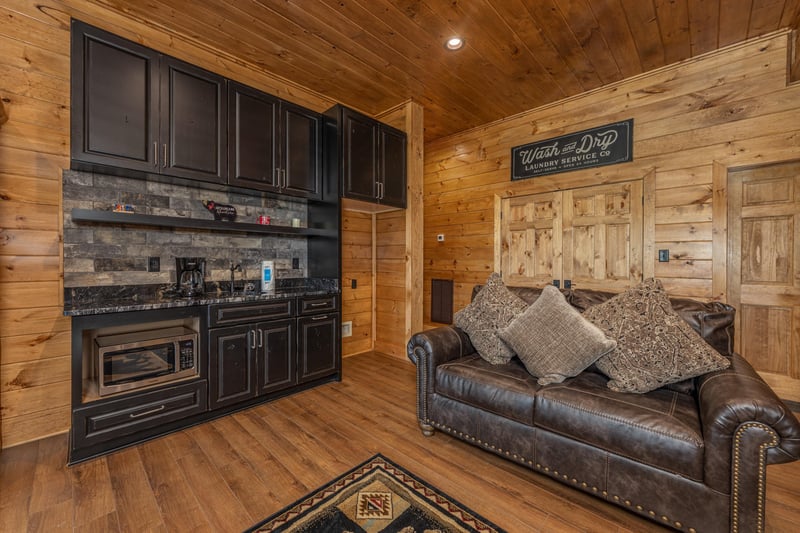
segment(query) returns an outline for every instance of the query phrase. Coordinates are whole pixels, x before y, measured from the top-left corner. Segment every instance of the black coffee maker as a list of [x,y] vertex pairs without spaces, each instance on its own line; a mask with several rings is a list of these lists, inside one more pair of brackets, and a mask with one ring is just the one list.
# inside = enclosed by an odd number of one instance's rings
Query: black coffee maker
[[182,296],[189,297],[198,296],[204,294],[205,259],[198,257],[176,257],[176,270],[177,290]]

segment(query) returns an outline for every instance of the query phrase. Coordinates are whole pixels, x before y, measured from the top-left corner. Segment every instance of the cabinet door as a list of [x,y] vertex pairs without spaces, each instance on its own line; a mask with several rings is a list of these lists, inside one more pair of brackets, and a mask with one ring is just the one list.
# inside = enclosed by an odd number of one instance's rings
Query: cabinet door
[[159,57],[156,52],[74,20],[72,26],[72,77],[71,156],[74,160],[150,172],[157,170],[158,108]]
[[228,91],[229,183],[246,187],[277,192],[279,188],[277,177],[278,165],[277,158],[278,110],[281,102],[276,98],[234,82],[229,82]]
[[160,137],[161,141],[161,173],[176,176],[206,181],[224,183],[226,179],[227,161],[227,135],[225,85],[224,78],[170,57],[162,56],[161,63]]
[[256,396],[256,372],[254,367],[255,353],[257,346],[257,334],[255,329],[249,326],[235,326],[224,328],[217,328],[210,330],[209,347],[210,351],[209,398],[211,409],[237,403]]
[[342,140],[343,144],[342,177],[342,194],[346,197],[374,202],[376,198],[376,182],[378,174],[377,160],[378,136],[378,123],[367,117],[346,108],[342,110]]
[[339,330],[339,318],[338,313],[331,314],[307,316],[298,318],[298,382],[303,383],[334,374],[340,369]]
[[380,129],[380,153],[379,158],[380,170],[379,203],[402,208],[406,208],[406,133],[382,125]]
[[281,158],[280,167],[282,192],[294,196],[317,199],[321,198],[322,157],[321,152],[322,116],[304,108],[283,101],[280,106],[282,131],[281,144]]
[[258,325],[259,335],[259,342],[261,346],[257,360],[259,394],[264,394],[287,388],[297,383],[295,367],[295,320],[286,320],[275,322],[266,322]]

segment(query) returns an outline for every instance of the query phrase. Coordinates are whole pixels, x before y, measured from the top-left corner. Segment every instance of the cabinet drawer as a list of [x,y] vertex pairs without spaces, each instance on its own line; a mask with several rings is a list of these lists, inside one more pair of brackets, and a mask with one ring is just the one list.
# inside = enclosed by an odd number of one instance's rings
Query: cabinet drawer
[[89,446],[151,428],[207,411],[207,384],[205,380],[199,380],[157,391],[126,395],[126,397],[80,408],[73,410],[73,444],[75,448]]
[[233,304],[213,305],[209,307],[209,322],[211,327],[223,325],[230,325],[240,323],[248,323],[263,320],[268,320],[286,318],[293,316],[292,299],[283,299],[281,300],[271,300],[267,302],[260,302],[248,304]]
[[298,298],[298,314],[303,315],[324,312],[334,311],[338,309],[338,295],[324,295],[326,296],[312,297],[302,297]]

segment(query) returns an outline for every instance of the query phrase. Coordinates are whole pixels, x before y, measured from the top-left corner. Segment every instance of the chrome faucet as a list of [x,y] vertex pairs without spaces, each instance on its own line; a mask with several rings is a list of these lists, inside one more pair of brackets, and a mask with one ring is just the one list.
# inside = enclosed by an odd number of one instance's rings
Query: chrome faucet
[[232,261],[230,264],[230,294],[233,296],[235,293],[234,277],[236,271],[242,272],[242,268],[241,264],[234,264]]

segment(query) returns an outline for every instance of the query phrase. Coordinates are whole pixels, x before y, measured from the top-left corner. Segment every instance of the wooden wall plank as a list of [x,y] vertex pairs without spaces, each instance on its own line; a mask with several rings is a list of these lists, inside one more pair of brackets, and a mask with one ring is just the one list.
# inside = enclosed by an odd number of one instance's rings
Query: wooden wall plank
[[[668,290],[677,295],[725,300],[720,270],[725,268],[724,250],[716,244],[724,230],[724,184],[718,176],[728,168],[792,159],[800,152],[800,128],[794,119],[800,111],[800,86],[787,84],[788,33],[779,33],[738,45],[556,103],[428,143],[425,156],[425,246],[425,302],[430,302],[429,280],[435,276],[454,280],[454,303],[456,310],[467,304],[473,284],[484,282],[494,261],[495,249],[493,211],[487,202],[496,195],[502,198],[613,183],[651,176],[651,186],[644,189],[656,207],[645,214],[644,273],[661,276]],[[622,118],[634,118],[634,162],[510,182],[510,148],[535,140],[542,140]],[[657,263],[657,249],[670,249],[670,263]],[[437,233],[446,233],[446,243],[435,243]],[[643,56],[663,53],[657,47],[643,52]]]

